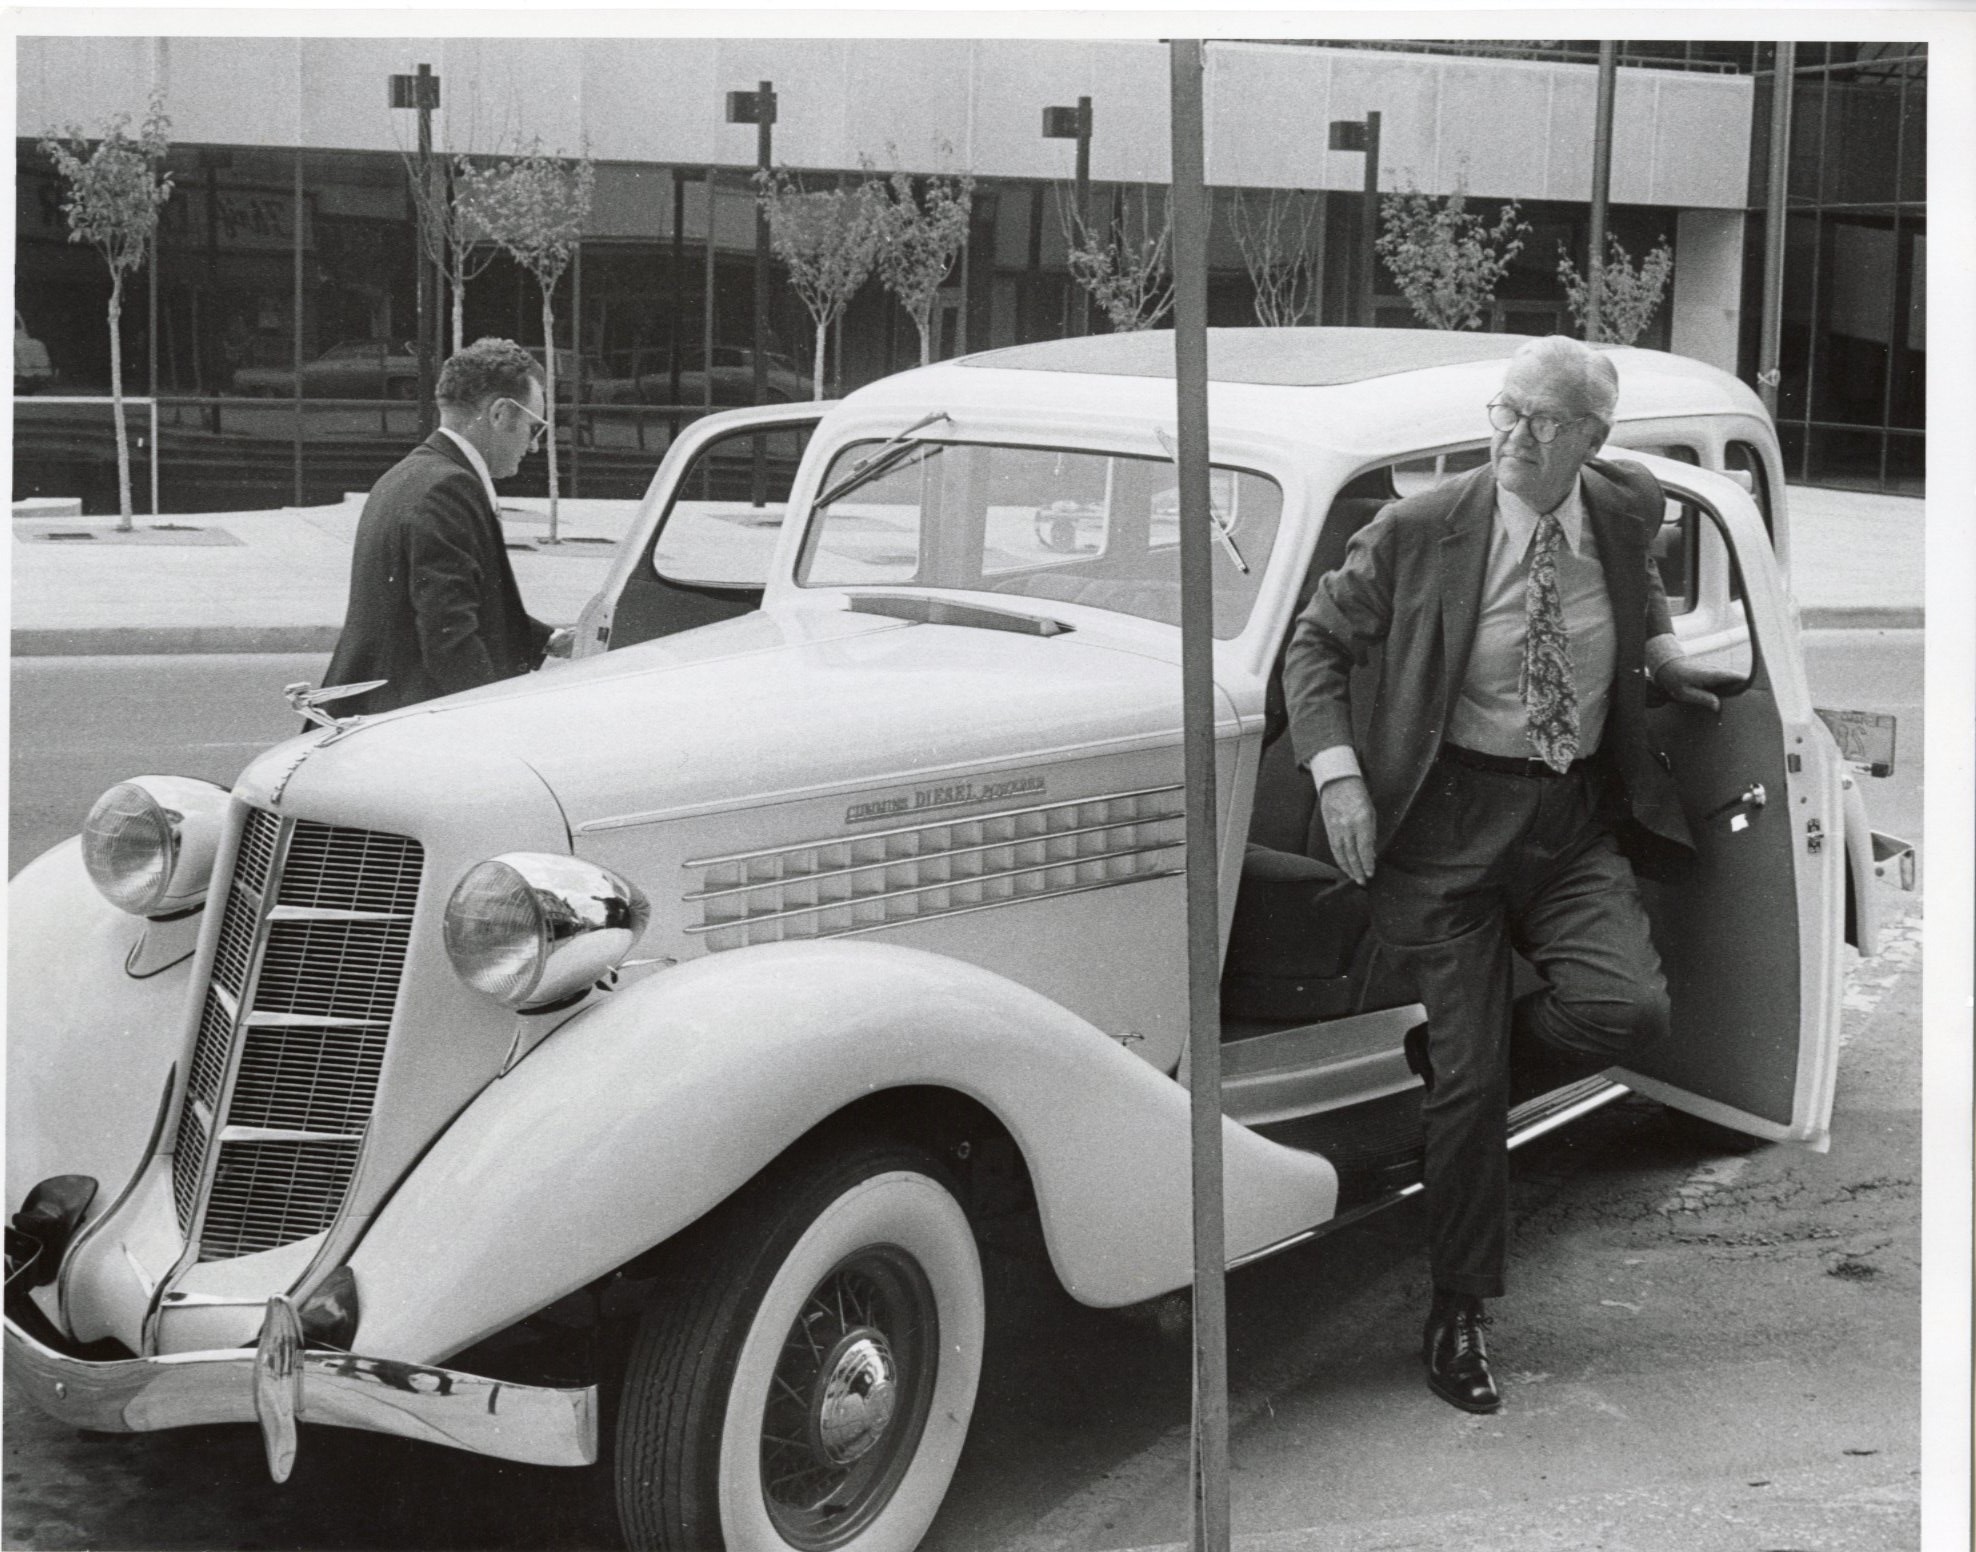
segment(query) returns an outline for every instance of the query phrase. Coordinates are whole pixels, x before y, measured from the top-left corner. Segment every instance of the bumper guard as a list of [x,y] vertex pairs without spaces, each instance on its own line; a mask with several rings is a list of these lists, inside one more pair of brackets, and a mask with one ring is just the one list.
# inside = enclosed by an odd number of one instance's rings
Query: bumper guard
[[295,1461],[298,1420],[408,1437],[506,1460],[553,1466],[588,1466],[599,1456],[596,1388],[531,1387],[435,1367],[305,1348],[296,1308],[286,1296],[270,1298],[259,1346],[95,1363],[70,1357],[40,1341],[9,1316],[5,1322],[5,1360],[10,1387],[21,1386],[40,1409],[73,1426],[104,1432],[144,1432],[209,1423],[259,1422],[274,1480],[285,1481]]

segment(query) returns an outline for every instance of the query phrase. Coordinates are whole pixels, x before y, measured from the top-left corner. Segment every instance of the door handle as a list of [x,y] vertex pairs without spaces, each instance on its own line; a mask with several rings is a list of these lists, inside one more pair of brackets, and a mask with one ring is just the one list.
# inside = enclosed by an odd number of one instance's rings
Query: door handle
[[1703,824],[1711,823],[1726,816],[1730,817],[1729,829],[1735,831],[1747,828],[1750,814],[1765,807],[1767,803],[1767,791],[1762,783],[1751,783],[1738,795],[1720,805],[1704,817]]

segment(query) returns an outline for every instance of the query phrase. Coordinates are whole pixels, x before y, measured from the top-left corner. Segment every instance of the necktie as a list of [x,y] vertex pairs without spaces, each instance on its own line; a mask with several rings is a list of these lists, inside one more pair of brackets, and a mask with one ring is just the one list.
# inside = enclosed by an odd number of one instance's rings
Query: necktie
[[1539,759],[1562,774],[1577,756],[1579,733],[1576,689],[1558,585],[1557,552],[1562,536],[1561,523],[1554,512],[1542,516],[1535,535],[1526,586],[1526,642],[1519,687],[1528,715],[1526,734]]

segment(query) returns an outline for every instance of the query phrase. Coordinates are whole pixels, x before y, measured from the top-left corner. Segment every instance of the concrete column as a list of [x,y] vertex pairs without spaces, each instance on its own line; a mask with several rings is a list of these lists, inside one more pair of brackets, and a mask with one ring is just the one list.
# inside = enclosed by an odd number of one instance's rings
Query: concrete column
[[1745,217],[1741,211],[1684,210],[1677,218],[1670,326],[1670,350],[1697,359],[1734,374],[1738,364]]

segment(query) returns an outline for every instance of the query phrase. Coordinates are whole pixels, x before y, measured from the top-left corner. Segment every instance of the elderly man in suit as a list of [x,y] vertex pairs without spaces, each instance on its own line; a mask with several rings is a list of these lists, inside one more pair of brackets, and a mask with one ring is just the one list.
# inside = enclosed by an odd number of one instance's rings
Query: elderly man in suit
[[532,619],[523,607],[500,527],[495,481],[512,475],[546,429],[541,365],[515,342],[486,337],[447,360],[436,383],[441,427],[378,480],[368,497],[356,531],[346,621],[324,683],[335,686],[384,679],[380,688],[346,698],[342,710],[378,713],[531,671],[551,652],[567,649],[568,634]]
[[[1494,433],[1488,466],[1385,508],[1354,540],[1343,565],[1324,579],[1294,627],[1284,673],[1294,749],[1316,785],[1324,836],[1338,865],[1370,891],[1376,940],[1410,978],[1428,1021],[1407,1035],[1407,1061],[1424,1082],[1425,1192],[1434,1294],[1422,1341],[1430,1388],[1458,1408],[1489,1413],[1502,1404],[1482,1338],[1483,1300],[1504,1293],[1510,1069],[1543,1060],[1551,1085],[1631,1057],[1663,1036],[1669,1020],[1666,988],[1627,854],[1670,861],[1692,848],[1677,796],[1645,723],[1647,679],[1674,698],[1712,707],[1723,678],[1682,657],[1649,548],[1665,511],[1659,484],[1640,466],[1591,460],[1612,427],[1618,382],[1610,357],[1572,339],[1533,340],[1514,354],[1488,413]],[[1355,738],[1352,672],[1379,650],[1378,687]],[[1528,959],[1545,984],[1512,1004],[1513,950]]]

